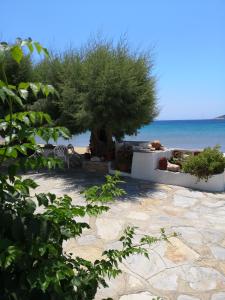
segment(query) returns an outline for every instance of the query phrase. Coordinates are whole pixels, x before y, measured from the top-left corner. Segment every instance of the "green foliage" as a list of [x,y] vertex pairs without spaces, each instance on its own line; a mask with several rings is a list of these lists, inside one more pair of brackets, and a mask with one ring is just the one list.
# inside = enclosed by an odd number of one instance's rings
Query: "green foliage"
[[[58,122],[61,117],[62,113],[62,91],[61,87],[62,83],[65,79],[63,69],[63,65],[60,57],[55,56],[51,56],[51,60],[45,59],[40,62],[33,67],[33,72],[32,76],[34,80],[43,82],[44,83],[53,85],[59,93],[60,97],[55,97],[55,95],[50,95],[47,99],[39,95],[39,97],[32,102],[30,108],[35,111],[43,111],[47,113],[52,117],[55,122],[55,124],[59,123],[63,124],[63,122]],[[68,73],[67,76],[71,76]],[[71,129],[73,124],[71,123]]]
[[[2,68],[0,68],[0,81],[5,81],[6,77],[10,84],[15,86],[22,82],[30,81],[32,76],[32,62],[28,54],[21,57],[21,53],[22,49],[15,44],[10,47],[5,43],[1,43],[0,48],[0,64],[4,66],[4,73]],[[9,108],[6,102],[1,107],[0,113],[0,117],[2,117],[8,113],[9,113]],[[14,108],[17,112],[22,110],[20,101],[17,106],[14,103]],[[13,59],[12,54],[14,57]],[[20,63],[17,62],[20,61]]]
[[[112,135],[117,138],[121,138],[126,134],[134,134],[142,126],[151,122],[157,113],[155,90],[155,79],[152,74],[153,63],[149,54],[143,53],[132,53],[125,41],[120,42],[115,46],[111,43],[104,41],[92,41],[86,47],[79,50],[70,50],[62,55],[56,56],[51,61],[45,60],[36,66],[35,72],[39,79],[55,85],[60,91],[60,101],[52,97],[52,101],[58,109],[54,118],[61,124],[68,127],[72,133],[78,133],[96,128],[103,128],[112,131]],[[43,104],[44,101],[39,101],[38,105],[34,106],[37,110],[40,106],[48,111],[47,103]]]
[[106,175],[106,181],[107,183],[103,186],[94,186],[84,191],[85,198],[92,203],[97,202],[101,199],[101,202],[109,202],[113,201],[116,197],[119,197],[125,194],[124,190],[117,187],[118,183],[119,184],[124,182],[119,179],[119,173],[116,173],[114,177],[112,177],[108,175]]
[[222,152],[220,152],[219,147],[220,146],[215,146],[217,147],[211,148],[210,147],[205,149],[197,155],[193,156],[189,156],[184,162],[182,165],[184,172],[189,173],[195,176],[199,179],[197,180],[203,179],[207,181],[211,176],[224,172],[225,166],[225,157],[224,157]]
[[[33,197],[30,191],[36,188],[37,184],[31,178],[23,179],[18,173],[24,170],[46,167],[52,168],[61,163],[55,159],[39,156],[29,155],[30,151],[37,153],[41,150],[35,142],[35,136],[39,135],[43,139],[47,140],[51,138],[56,139],[60,136],[69,137],[66,128],[51,127],[52,123],[51,118],[44,112],[21,112],[13,113],[13,105],[18,102],[23,105],[28,94],[32,93],[36,94],[41,90],[46,97],[50,94],[55,94],[54,88],[47,84],[24,82],[14,85],[9,85],[6,79],[0,82],[0,101],[6,103],[9,107],[9,114],[0,119],[0,131],[6,142],[0,149],[0,169],[3,165],[7,167],[6,172],[0,174],[0,298],[6,300],[83,300],[93,299],[99,286],[107,287],[105,277],[115,277],[121,272],[118,263],[132,254],[142,254],[148,257],[148,251],[144,245],[150,245],[154,242],[167,239],[163,229],[159,238],[146,236],[141,239],[139,244],[134,244],[135,228],[131,227],[127,228],[120,240],[122,245],[121,250],[108,250],[103,252],[102,259],[91,262],[79,257],[75,257],[63,250],[63,242],[71,238],[75,238],[81,235],[83,230],[90,227],[84,222],[76,221],[76,217],[83,217],[87,214],[96,216],[109,209],[105,204],[124,194],[123,190],[116,186],[121,182],[117,174],[115,177],[106,176],[106,183],[101,186],[92,187],[85,191],[86,205],[78,205],[72,204],[72,199],[66,195],[58,198],[52,193],[36,193]],[[0,55],[11,53],[12,57],[17,63],[21,63],[23,56],[23,47],[27,48],[31,54],[36,47],[38,53],[42,52],[48,57],[48,51],[39,44],[30,40],[18,40],[16,45],[10,46],[5,43],[0,44]],[[0,64],[4,75],[4,64]],[[42,213],[38,212],[41,206],[43,209]]]
[[[6,52],[4,56],[4,66],[6,75],[8,80],[11,84],[16,85],[21,82],[30,80],[32,75],[32,63],[29,55],[23,56],[19,64],[14,60],[9,52]],[[2,74],[2,70],[0,70],[0,80],[4,80],[4,75]],[[3,56],[1,57],[0,55],[0,61],[3,60]]]

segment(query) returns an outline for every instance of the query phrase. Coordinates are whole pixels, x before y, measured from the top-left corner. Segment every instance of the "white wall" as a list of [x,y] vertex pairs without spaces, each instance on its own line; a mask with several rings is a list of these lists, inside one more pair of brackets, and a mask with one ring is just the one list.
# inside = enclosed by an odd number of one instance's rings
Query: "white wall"
[[[147,180],[158,183],[169,184],[181,186],[191,188],[212,192],[223,192],[225,188],[225,171],[224,173],[212,176],[207,182],[203,180],[197,181],[196,177],[186,173],[175,172],[171,172],[166,170],[161,170],[157,169],[158,165],[159,158],[164,157],[168,159],[172,156],[172,148],[164,151],[147,152],[141,151],[134,151],[132,165],[131,174],[126,173],[120,174],[123,176],[128,176],[134,178]],[[109,168],[109,172],[112,174],[115,172]]]
[[225,183],[225,173],[220,173],[222,174],[215,175],[209,178],[208,181],[202,180],[198,181],[196,177],[186,173],[174,172],[159,170],[155,170],[154,175],[151,179],[152,182],[162,183],[175,185],[185,187],[196,189],[204,191],[215,192],[222,192],[224,191]]

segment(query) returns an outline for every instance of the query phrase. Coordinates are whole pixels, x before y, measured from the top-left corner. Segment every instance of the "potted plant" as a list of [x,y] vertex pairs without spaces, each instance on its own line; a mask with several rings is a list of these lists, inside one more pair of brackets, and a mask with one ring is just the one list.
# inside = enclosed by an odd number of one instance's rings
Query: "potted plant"
[[159,160],[158,164],[158,168],[161,170],[166,170],[167,168],[167,166],[168,162],[166,157],[161,157]]

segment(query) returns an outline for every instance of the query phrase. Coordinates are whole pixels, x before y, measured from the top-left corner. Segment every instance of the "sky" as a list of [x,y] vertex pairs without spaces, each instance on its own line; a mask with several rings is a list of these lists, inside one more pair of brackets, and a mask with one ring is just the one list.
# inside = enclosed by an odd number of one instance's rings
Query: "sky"
[[63,0],[41,0],[37,1],[25,0],[0,0],[1,4],[0,19],[0,40],[11,42],[17,37],[25,38],[30,37],[48,48],[62,51],[70,46],[79,47],[85,43],[90,37],[99,34],[107,38],[117,41],[121,36],[126,35],[131,49],[150,50],[154,58],[154,73],[157,78],[157,95],[160,111],[158,118],[163,120],[176,119],[194,119],[211,118],[225,114],[225,0]]

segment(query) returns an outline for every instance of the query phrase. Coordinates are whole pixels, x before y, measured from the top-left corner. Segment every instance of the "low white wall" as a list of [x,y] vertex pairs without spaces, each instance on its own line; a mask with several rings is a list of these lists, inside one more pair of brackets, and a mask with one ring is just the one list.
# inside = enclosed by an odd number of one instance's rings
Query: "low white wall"
[[224,191],[225,183],[225,173],[218,174],[213,176],[208,179],[208,181],[203,180],[197,181],[197,177],[191,175],[186,173],[175,172],[160,170],[158,169],[154,171],[154,176],[152,176],[150,180],[153,182],[161,183],[166,184],[170,184],[185,187],[196,189],[204,191],[215,192],[222,192]]
[[154,176],[154,172],[158,165],[159,158],[164,157],[168,159],[170,158],[172,154],[172,150],[163,150],[165,151],[145,152],[134,152],[133,155],[132,166],[131,173],[133,178],[137,178],[146,180],[150,180]]
[[[157,169],[158,165],[159,158],[164,157],[168,159],[172,156],[172,149],[167,149],[169,150],[162,151],[148,152],[134,151],[133,156],[131,174],[127,173],[121,172],[121,175],[134,178],[147,180],[158,183],[169,184],[181,186],[196,189],[212,192],[223,192],[225,188],[225,172],[221,174],[215,175],[209,178],[207,182],[203,180],[197,181],[196,177],[186,173],[175,172],[171,172],[166,170],[161,170]],[[109,173],[114,175],[115,171],[111,169],[109,164]]]

